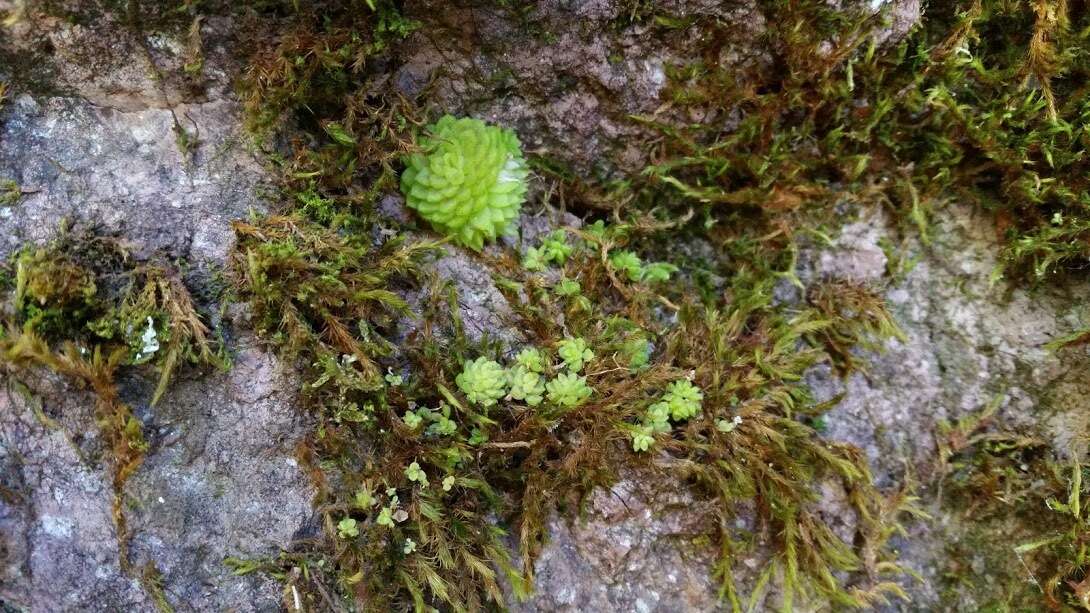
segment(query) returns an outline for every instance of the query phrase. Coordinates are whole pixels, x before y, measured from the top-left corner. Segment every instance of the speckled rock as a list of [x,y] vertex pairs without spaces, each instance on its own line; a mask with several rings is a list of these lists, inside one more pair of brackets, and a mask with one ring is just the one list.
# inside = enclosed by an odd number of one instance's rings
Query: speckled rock
[[[425,25],[409,39],[407,57],[395,76],[395,82],[406,94],[415,94],[431,82],[433,99],[448,111],[476,116],[516,128],[527,150],[564,162],[586,177],[617,170],[638,171],[647,163],[647,152],[640,149],[641,136],[650,134],[629,120],[632,114],[652,114],[664,101],[661,95],[667,83],[666,67],[683,56],[676,49],[692,41],[684,30],[664,36],[645,23],[631,24],[632,4],[613,0],[578,2],[554,0],[538,3],[528,10],[478,3],[444,3],[441,9],[407,6],[408,14]],[[686,18],[720,19],[759,25],[762,19],[754,4],[681,0],[660,5],[660,11]],[[757,38],[746,38],[745,33],[757,34],[759,27],[744,29],[733,47],[751,52]],[[751,53],[739,53],[730,60],[739,64],[753,60]]]
[[549,523],[550,542],[538,559],[535,569],[535,595],[515,609],[522,611],[578,612],[583,611],[705,611],[717,608],[717,588],[711,578],[712,557],[706,547],[693,544],[707,535],[710,508],[695,501],[690,493],[656,480],[641,479],[637,476],[620,481],[610,489],[594,492],[583,516],[569,519],[554,516]]
[[[981,412],[992,400],[999,399],[998,421],[1014,429],[1049,437],[1061,457],[1086,453],[1087,399],[1090,395],[1090,351],[1078,349],[1057,354],[1046,349],[1045,344],[1084,326],[1090,297],[1090,283],[1079,281],[1030,289],[990,280],[1000,248],[994,224],[987,213],[952,204],[935,213],[930,245],[910,238],[893,262],[887,261],[882,244],[901,244],[898,233],[882,209],[864,209],[844,227],[834,247],[809,253],[802,277],[810,283],[819,279],[848,279],[881,288],[907,340],[890,340],[882,353],[868,356],[868,368],[842,381],[825,368],[814,369],[808,380],[821,401],[845,393],[844,398],[827,415],[827,437],[852,443],[865,451],[880,482],[895,488],[908,479],[915,480],[935,521],[914,523],[909,537],[897,542],[905,563],[925,579],[905,583],[913,601],[905,610],[956,603],[964,611],[984,604],[958,600],[957,589],[939,597],[946,544],[959,534],[958,519],[939,506],[939,491],[931,487],[935,478],[938,424]],[[986,564],[979,570],[985,577],[990,571]]]
[[[0,605],[37,612],[155,610],[157,597],[143,573],[152,563],[160,575],[164,598],[180,611],[279,611],[282,587],[262,575],[234,576],[224,558],[274,556],[310,525],[312,487],[295,460],[295,446],[309,430],[293,396],[299,385],[276,359],[245,334],[243,323],[238,334],[228,333],[233,369],[224,373],[179,372],[174,384],[156,407],[148,407],[155,380],[138,372],[126,373],[120,382],[123,397],[143,424],[149,445],[144,462],[124,486],[124,512],[130,534],[126,571],[113,514],[114,490],[109,456],[95,426],[94,399],[90,392],[42,372],[0,370]],[[203,25],[207,54],[205,87],[196,92],[154,75],[154,70],[174,74],[184,55],[185,35],[149,34],[147,55],[137,35],[107,15],[93,27],[51,19],[24,21],[1,44],[0,60],[25,51],[38,72],[55,78],[49,85],[19,81],[16,95],[0,111],[0,178],[16,180],[24,195],[14,206],[0,208],[0,258],[24,246],[49,241],[65,224],[87,227],[122,238],[134,259],[165,258],[187,267],[187,280],[199,286],[214,284],[233,242],[230,221],[267,208],[259,193],[269,180],[243,139],[238,105],[224,76],[227,51],[217,38],[229,24],[221,19]],[[0,62],[0,79],[22,75],[18,66]],[[188,133],[192,146],[182,146],[177,137],[179,124]]]

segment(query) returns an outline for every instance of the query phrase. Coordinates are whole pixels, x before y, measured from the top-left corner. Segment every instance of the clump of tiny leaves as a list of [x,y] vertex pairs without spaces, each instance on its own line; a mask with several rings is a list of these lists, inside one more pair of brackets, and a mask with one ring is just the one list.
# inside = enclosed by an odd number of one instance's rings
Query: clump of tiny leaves
[[638,451],[648,451],[653,443],[653,435],[671,431],[669,420],[679,423],[696,416],[702,410],[703,392],[687,380],[683,379],[671,383],[662,398],[648,407],[642,422],[633,432],[633,450]]
[[462,245],[480,251],[485,240],[492,240],[505,233],[518,215],[526,193],[528,169],[517,137],[512,130],[488,125],[478,119],[453,117],[447,114],[427,129],[419,144],[420,152],[409,156],[401,178],[401,189],[410,208],[414,209],[437,230]]

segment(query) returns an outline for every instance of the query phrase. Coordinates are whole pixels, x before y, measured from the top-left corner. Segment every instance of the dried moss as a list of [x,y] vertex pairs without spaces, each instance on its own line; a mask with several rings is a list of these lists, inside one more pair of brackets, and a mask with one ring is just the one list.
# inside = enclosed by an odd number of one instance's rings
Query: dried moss
[[[1045,606],[1051,610],[1074,610],[1086,608],[1090,591],[1087,578],[1090,565],[1085,544],[1087,494],[1084,481],[1089,475],[1078,459],[1060,458],[1046,441],[1033,433],[1017,432],[994,420],[998,400],[980,413],[940,427],[939,483],[943,511],[960,519],[964,529],[949,536],[945,587],[955,594],[970,594],[980,608],[999,610],[1034,610]],[[987,560],[983,575],[972,567],[981,559]]]
[[225,359],[175,270],[165,263],[138,263],[129,258],[120,240],[87,232],[66,232],[45,248],[28,247],[14,256],[7,269],[14,269],[14,283],[2,284],[7,306],[0,314],[0,366],[16,376],[29,367],[44,367],[87,386],[95,393],[95,421],[108,445],[113,472],[114,512],[122,566],[128,570],[128,536],[122,499],[125,483],[139,466],[148,447],[141,422],[133,414],[131,408],[120,399],[116,383],[117,373],[124,367],[148,364],[158,372],[159,381],[151,401],[154,405],[165,390],[175,369],[183,363],[224,365]]

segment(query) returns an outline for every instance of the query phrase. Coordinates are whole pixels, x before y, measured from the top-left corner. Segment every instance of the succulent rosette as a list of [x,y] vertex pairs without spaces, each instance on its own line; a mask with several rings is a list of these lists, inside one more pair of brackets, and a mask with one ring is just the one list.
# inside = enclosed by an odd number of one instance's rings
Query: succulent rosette
[[421,152],[408,157],[401,178],[401,188],[408,206],[416,211],[438,231],[452,237],[455,242],[479,251],[486,240],[493,240],[506,231],[518,215],[527,190],[528,167],[522,154],[519,140],[513,131],[470,118],[455,118],[447,114],[430,127],[421,142]]

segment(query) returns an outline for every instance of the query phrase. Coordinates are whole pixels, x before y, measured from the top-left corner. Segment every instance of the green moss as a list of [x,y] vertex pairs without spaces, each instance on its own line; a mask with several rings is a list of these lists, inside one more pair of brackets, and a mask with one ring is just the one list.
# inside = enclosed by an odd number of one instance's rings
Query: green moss
[[[886,498],[872,484],[864,461],[853,448],[828,444],[792,415],[815,413],[799,378],[819,360],[840,359],[833,350],[894,330],[878,299],[864,300],[861,288],[845,308],[829,297],[800,313],[781,312],[771,304],[771,279],[728,305],[695,303],[685,287],[673,287],[661,298],[617,280],[603,251],[622,233],[631,238],[639,231],[604,227],[570,245],[562,265],[564,277],[578,280],[587,301],[580,307],[553,299],[550,289],[510,257],[500,264],[508,290],[530,292],[511,325],[525,331],[533,346],[506,361],[490,343],[467,343],[453,309],[429,308],[396,353],[382,338],[400,334],[396,324],[407,308],[387,287],[412,283],[431,244],[408,245],[396,239],[382,245],[296,217],[272,217],[257,223],[237,224],[242,295],[252,303],[260,332],[294,356],[304,371],[304,398],[319,423],[304,455],[313,471],[329,539],[348,518],[360,536],[330,540],[303,554],[305,560],[331,559],[327,588],[377,607],[446,605],[461,611],[502,603],[496,568],[521,592],[532,586],[533,562],[545,541],[545,519],[558,507],[578,506],[580,498],[630,467],[693,483],[699,495],[718,500],[725,514],[739,504],[758,501],[762,519],[772,524],[777,554],[768,572],[784,571],[788,593],[860,606],[900,592],[882,574],[897,570],[886,552],[864,561],[851,543],[840,540],[816,513],[818,481],[840,479],[851,492],[861,521],[859,535],[868,551],[880,552],[908,498]],[[652,462],[632,451],[631,433],[654,403],[665,398],[674,421],[652,431],[653,443],[664,456]],[[731,569],[740,545],[726,529],[713,535],[720,548],[719,576],[725,600],[740,604]],[[500,362],[543,371],[530,393],[512,382]],[[873,582],[848,590],[834,576],[841,571],[869,572]],[[520,572],[513,567],[504,537],[509,530],[517,535],[524,565]],[[677,302],[676,324],[663,324],[647,307]],[[425,284],[423,304],[443,305],[444,286]],[[297,556],[278,562],[283,577],[302,563]],[[390,366],[405,374],[396,386],[380,376]],[[307,598],[318,598],[306,584],[292,583]],[[664,339],[653,352],[646,339]],[[563,372],[566,368],[586,370],[583,376]],[[620,315],[632,311],[639,323]]]
[[[944,585],[952,599],[968,594],[984,607],[999,610],[1034,610],[1044,605],[1053,610],[1077,610],[1087,605],[1087,572],[1090,566],[1084,537],[1088,528],[1085,508],[1089,497],[1084,482],[1090,475],[1078,460],[1059,459],[1045,440],[1031,433],[1014,430],[994,421],[998,400],[979,414],[940,426],[940,462],[943,511],[959,519],[961,528],[947,535],[949,557],[944,570]],[[982,558],[986,565],[983,574],[977,566]]]
[[768,1],[761,4],[770,28],[767,38],[775,70],[759,68],[740,74],[736,67],[717,62],[731,38],[730,25],[705,25],[705,45],[694,60],[672,68],[670,94],[677,104],[706,115],[739,117],[724,130],[721,122],[681,125],[656,122],[670,146],[664,161],[648,169],[648,178],[701,208],[720,223],[735,224],[742,218],[773,223],[823,211],[836,202],[865,200],[891,204],[925,240],[936,203],[954,199],[994,212],[1005,241],[999,274],[1025,275],[1035,281],[1082,266],[1088,256],[1088,159],[1090,104],[1086,87],[1090,34],[1086,14],[1063,3],[943,3],[929,6],[923,22],[903,43],[881,47],[868,34],[874,24],[864,9],[838,9],[823,3]]
[[[116,381],[120,369],[147,363],[158,372],[159,382],[150,401],[153,405],[166,389],[174,370],[184,363],[225,365],[224,357],[175,270],[167,264],[134,263],[118,239],[86,233],[66,233],[44,248],[28,248],[13,256],[14,284],[0,284],[9,307],[0,311],[0,365],[17,377],[26,367],[43,367],[87,385],[95,393],[95,424],[109,447],[113,476],[115,520],[122,567],[129,573],[128,537],[123,501],[124,484],[139,466],[148,447],[141,422],[119,396]],[[142,575],[146,585],[153,589],[158,582],[153,567]]]

